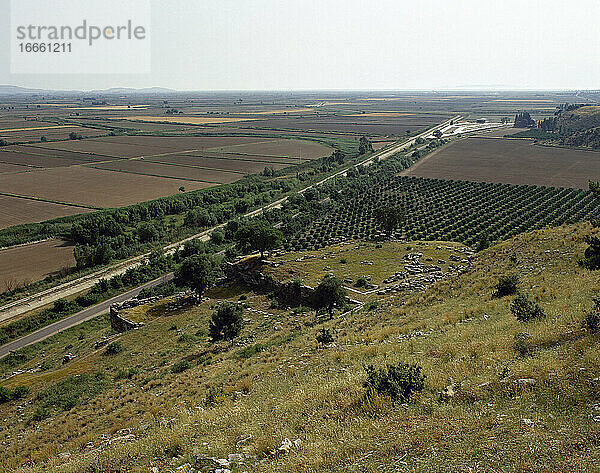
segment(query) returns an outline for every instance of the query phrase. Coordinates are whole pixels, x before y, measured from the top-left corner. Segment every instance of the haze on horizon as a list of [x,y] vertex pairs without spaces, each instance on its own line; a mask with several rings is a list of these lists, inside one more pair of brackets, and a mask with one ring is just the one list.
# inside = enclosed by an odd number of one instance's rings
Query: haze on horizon
[[[204,1],[152,0],[152,73],[134,75],[74,74],[11,74],[7,48],[0,53],[0,83],[36,88],[85,90],[115,87],[165,87],[180,90],[316,90],[320,89],[367,90],[542,89],[599,89],[600,63],[590,54],[600,49],[596,23],[600,15],[600,2],[589,0],[564,1],[558,0],[506,1],[474,0],[423,0],[416,2],[401,0],[381,0],[369,2],[358,0],[305,0],[301,2],[266,0],[245,1],[235,0]],[[3,13],[0,20],[0,37],[5,45],[9,39],[9,0],[0,0]]]

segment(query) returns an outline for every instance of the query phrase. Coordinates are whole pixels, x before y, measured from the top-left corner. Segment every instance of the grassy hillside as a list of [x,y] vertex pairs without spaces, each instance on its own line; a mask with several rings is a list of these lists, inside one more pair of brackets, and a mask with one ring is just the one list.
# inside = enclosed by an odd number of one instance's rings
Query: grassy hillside
[[[426,289],[370,294],[367,302],[346,313],[337,312],[332,320],[315,317],[314,311],[281,309],[267,297],[238,287],[220,288],[203,305],[178,311],[165,311],[165,300],[133,311],[132,316],[147,323],[143,328],[111,339],[119,345],[108,355],[106,346],[95,349],[95,340],[111,335],[106,318],[88,322],[0,362],[1,374],[24,370],[1,383],[11,390],[23,384],[31,391],[20,399],[0,404],[1,471],[126,472],[171,471],[190,463],[179,471],[211,471],[204,456],[231,460],[231,471],[300,472],[325,471],[536,471],[597,471],[600,458],[600,335],[582,329],[582,321],[600,287],[597,274],[580,268],[577,263],[586,246],[584,239],[592,230],[586,223],[519,235],[476,255],[466,273],[447,277]],[[310,282],[331,271],[353,280],[368,271],[376,284],[384,284],[383,276],[405,269],[407,253],[422,252],[425,258],[448,260],[461,252],[457,244],[389,243],[380,246],[355,243],[351,257],[343,255],[344,245],[316,251],[279,256],[281,265],[264,269],[290,278],[289,269]],[[365,366],[399,362],[418,363],[426,374],[425,389],[403,405],[373,392],[367,396]],[[245,303],[245,327],[235,344],[210,344],[207,338],[208,318],[216,301],[224,298]],[[518,273],[520,290],[538,302],[547,315],[542,319],[521,323],[509,311],[514,296],[492,297],[500,276]],[[333,333],[335,343],[322,348],[314,338],[322,327]],[[438,393],[452,383],[455,394],[442,399]],[[273,454],[287,437],[293,444]],[[74,360],[62,365],[64,353],[74,354]],[[517,333],[529,334],[519,346]]]
[[565,111],[560,114],[558,119],[557,126],[560,131],[560,143],[567,146],[600,149],[600,106],[584,106],[573,110]]

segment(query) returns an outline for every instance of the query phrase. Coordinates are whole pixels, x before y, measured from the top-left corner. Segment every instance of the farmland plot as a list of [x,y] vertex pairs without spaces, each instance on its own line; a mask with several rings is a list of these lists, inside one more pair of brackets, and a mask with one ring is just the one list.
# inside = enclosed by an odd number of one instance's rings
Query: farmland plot
[[323,213],[289,240],[287,246],[293,249],[305,249],[318,248],[345,239],[372,239],[381,233],[375,219],[375,209],[388,205],[400,205],[406,210],[406,216],[396,235],[412,240],[458,241],[473,246],[485,235],[492,241],[504,239],[530,230],[587,220],[600,209],[600,204],[591,192],[578,189],[566,189],[528,185],[494,184],[479,182],[443,180],[401,176],[368,179],[355,189],[350,189],[340,196],[338,205]]
[[258,173],[264,170],[265,166],[275,169],[281,169],[297,163],[287,160],[270,160],[247,157],[250,159],[229,159],[225,157],[210,157],[190,155],[168,155],[168,156],[144,159],[144,161],[148,161],[159,163],[165,163],[184,166],[207,168],[218,170],[238,171],[244,173]]
[[77,166],[76,167],[48,169],[17,174],[8,174],[0,175],[0,192],[37,197],[54,201],[73,203],[96,207],[117,207],[166,196],[178,193],[178,189],[183,185],[187,191],[209,187],[214,185],[202,182],[160,177],[156,177]]
[[120,160],[114,162],[93,166],[97,169],[104,169],[137,173],[153,176],[168,177],[183,179],[196,180],[214,184],[225,183],[229,183],[243,177],[244,173],[240,171],[225,171],[213,169],[204,169],[197,167],[148,162],[141,160]]
[[51,143],[42,145],[47,148],[60,150],[75,151],[126,158],[144,156],[152,156],[160,154],[186,151],[191,150],[201,150],[215,148],[224,148],[229,146],[259,142],[267,142],[274,141],[260,137],[166,137],[144,136],[120,136],[94,139]]
[[65,267],[70,268],[75,265],[72,246],[61,240],[50,240],[47,241],[0,250],[0,292],[22,286],[34,281],[40,280]]
[[481,138],[474,137],[453,142],[409,169],[403,174],[415,176],[448,179],[468,180],[482,182],[498,182],[514,184],[529,184],[587,189],[589,180],[600,178],[600,152],[589,151],[534,145],[532,140],[521,139]]
[[[83,213],[92,211],[90,209],[28,199],[13,197],[4,195],[0,195],[0,229],[20,224],[40,222],[50,219]],[[0,175],[1,177],[14,178],[16,175]]]

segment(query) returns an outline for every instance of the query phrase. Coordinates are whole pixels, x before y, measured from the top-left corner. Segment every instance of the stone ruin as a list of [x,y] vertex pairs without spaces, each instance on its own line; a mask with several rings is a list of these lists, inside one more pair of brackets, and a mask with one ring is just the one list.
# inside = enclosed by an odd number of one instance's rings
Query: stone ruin
[[122,310],[139,306],[155,302],[162,297],[157,296],[152,298],[138,299],[134,298],[120,303],[115,303],[110,306],[110,323],[113,331],[120,333],[138,328],[144,326],[144,324],[131,321],[124,317],[121,313]]

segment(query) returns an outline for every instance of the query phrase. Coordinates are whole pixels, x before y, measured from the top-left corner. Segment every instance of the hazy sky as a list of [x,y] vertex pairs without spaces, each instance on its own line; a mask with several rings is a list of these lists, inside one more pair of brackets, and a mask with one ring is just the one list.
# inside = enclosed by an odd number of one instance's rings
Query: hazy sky
[[297,0],[161,0],[152,2],[152,73],[138,75],[56,74],[11,75],[8,49],[10,0],[0,0],[0,84],[59,89],[90,89],[120,86],[135,87],[158,86],[184,90],[241,89],[440,89],[473,88],[550,89],[600,89],[600,25],[600,0]]

